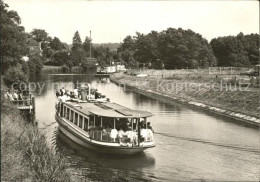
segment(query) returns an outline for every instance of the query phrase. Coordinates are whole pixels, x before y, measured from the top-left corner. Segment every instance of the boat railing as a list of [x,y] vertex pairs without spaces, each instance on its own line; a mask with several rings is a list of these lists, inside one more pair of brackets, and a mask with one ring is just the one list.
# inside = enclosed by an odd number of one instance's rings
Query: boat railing
[[[138,145],[138,133],[133,131],[129,131],[127,132],[131,132],[132,136],[129,137],[126,133],[126,131],[121,137],[120,134],[117,134],[115,138],[111,137],[111,132],[105,131],[104,130],[106,129],[90,129],[89,131],[89,135],[91,139],[98,141],[104,142],[115,143],[120,143],[123,145],[131,144],[132,145]],[[147,135],[145,136],[140,136],[139,141],[140,139],[140,143],[145,142],[152,142],[153,140],[153,134],[151,130],[149,129],[141,129],[147,131]],[[136,141],[135,139],[136,136]]]
[[32,100],[30,99],[26,99],[22,100],[11,100],[10,102],[17,105],[29,105],[27,106],[32,105]]

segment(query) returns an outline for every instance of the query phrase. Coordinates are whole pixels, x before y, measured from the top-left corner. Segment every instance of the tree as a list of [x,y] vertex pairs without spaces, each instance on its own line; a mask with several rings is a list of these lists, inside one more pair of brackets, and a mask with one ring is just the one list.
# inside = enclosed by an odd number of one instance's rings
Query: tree
[[257,34],[244,35],[243,33],[240,33],[236,36],[232,36],[220,37],[212,39],[210,43],[213,49],[213,51],[216,57],[218,62],[218,66],[239,66],[259,64],[259,35]]
[[72,51],[78,49],[78,48],[82,48],[82,42],[78,31],[76,31],[73,37],[72,46]]
[[[123,43],[118,47],[117,52],[119,61],[120,61],[126,64],[126,66],[135,67],[137,66],[136,61],[134,57],[134,56],[136,49],[136,39],[135,39],[131,36],[127,36],[123,41]],[[137,38],[139,34],[140,33],[137,33]]]
[[78,31],[76,31],[73,37],[72,46],[70,57],[73,63],[73,65],[80,65],[83,61],[85,57],[85,53],[83,48],[82,47],[82,42]]
[[121,51],[127,50],[131,50],[134,51],[135,49],[135,41],[131,36],[127,36],[123,41],[123,43],[119,49]]
[[0,46],[1,54],[1,69],[2,73],[6,73],[5,72],[10,66],[14,66],[18,63],[20,58],[24,55],[26,54],[26,35],[23,27],[19,26],[21,22],[21,20],[17,12],[13,11],[7,11],[8,5],[6,4],[1,0],[0,1],[0,15],[1,19],[0,23],[1,31],[0,42],[1,42]]
[[[91,42],[92,40],[87,35],[83,44],[83,48],[85,50],[85,52],[88,52],[89,53],[90,50],[90,47],[93,44]],[[93,46],[92,47],[93,47]]]
[[160,57],[163,61],[166,69],[183,68],[189,67],[192,68],[212,66],[216,66],[216,61],[211,48],[206,39],[202,38],[202,36],[188,29],[188,30],[168,28],[168,29],[159,33],[158,40],[158,48],[160,53]]
[[59,39],[60,38],[54,37],[52,41],[51,41],[49,45],[51,48],[52,49],[56,51],[57,51],[61,50],[65,48],[63,44]]
[[131,66],[129,67],[134,68],[138,67],[136,60],[134,58],[134,51],[128,49],[122,52],[119,52],[118,55],[120,61],[126,64],[126,66]]
[[147,63],[155,60],[159,58],[159,53],[157,45],[157,40],[159,35],[156,31],[152,31],[152,32],[146,35],[138,33],[137,34],[135,46],[136,46],[135,55],[134,53],[135,58],[138,62],[145,63]]
[[43,50],[43,53],[42,53],[45,58],[50,58],[55,54],[54,50],[50,48],[47,48]]
[[[24,72],[22,69],[22,66],[20,64],[16,64],[18,65],[12,66],[7,70],[5,75],[3,79],[6,85],[6,86],[10,88],[12,85],[15,86],[19,85],[21,83],[27,83],[28,81],[28,77]],[[16,83],[15,84],[15,85],[12,84]]]
[[[129,65],[149,65],[151,63],[157,67],[162,67],[162,63],[166,69],[183,68],[189,67],[192,68],[213,66],[216,65],[216,60],[211,47],[208,43],[206,39],[202,38],[202,36],[196,33],[191,30],[176,29],[172,28],[168,28],[168,29],[160,32],[152,31],[146,35],[137,32],[135,37],[127,36],[124,40],[122,44],[118,49],[119,59],[125,62]],[[134,63],[135,61],[139,64]]]
[[62,65],[62,72],[64,73],[68,73],[70,69],[68,66],[64,65]]
[[65,65],[69,67],[69,72],[71,72],[73,65],[73,63],[71,59],[68,59],[65,64]]
[[33,30],[30,34],[32,35],[33,39],[37,41],[38,42],[49,41],[48,34],[45,30],[41,29],[33,29]]
[[32,76],[39,75],[43,66],[43,62],[42,57],[38,56],[33,56],[33,58],[32,56],[28,62],[28,66],[30,71],[30,76]]
[[53,57],[55,64],[53,65],[60,66],[66,64],[68,61],[70,59],[68,54],[70,53],[65,50],[64,51],[60,51],[55,53]]

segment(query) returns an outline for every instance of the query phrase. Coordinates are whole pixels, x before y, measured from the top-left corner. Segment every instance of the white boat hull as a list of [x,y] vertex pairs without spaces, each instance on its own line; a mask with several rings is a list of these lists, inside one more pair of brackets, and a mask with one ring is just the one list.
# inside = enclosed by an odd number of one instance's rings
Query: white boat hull
[[80,132],[77,131],[77,129],[73,128],[69,125],[66,120],[57,115],[55,117],[57,122],[59,123],[59,128],[62,133],[73,141],[82,146],[88,149],[97,151],[98,152],[113,154],[126,155],[130,155],[138,153],[148,148],[150,148],[155,146],[152,142],[150,145],[142,146],[127,147],[119,146],[119,144],[115,143],[111,143],[111,145],[105,142],[100,142],[92,140]]

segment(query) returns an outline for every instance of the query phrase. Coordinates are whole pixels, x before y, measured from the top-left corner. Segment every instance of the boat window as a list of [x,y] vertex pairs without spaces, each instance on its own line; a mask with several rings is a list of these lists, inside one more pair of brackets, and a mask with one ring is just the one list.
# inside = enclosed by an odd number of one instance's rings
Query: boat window
[[86,118],[84,118],[84,123],[85,121],[84,126],[84,130],[87,131],[88,131],[88,124],[89,120]]
[[70,121],[73,122],[74,115],[74,111],[72,110],[71,109]]
[[61,103],[60,116],[63,117],[63,108],[64,104],[62,103]]
[[77,125],[78,125],[78,113],[75,112],[75,117],[74,124]]
[[67,107],[65,107],[66,114],[65,115],[66,119],[70,119],[69,118],[70,109]]
[[97,116],[95,116],[95,126],[101,126],[101,117]]
[[79,115],[79,127],[82,128],[83,118],[83,116]]
[[89,126],[94,126],[94,115],[90,115],[90,119],[89,117],[90,120],[89,123],[90,121]]

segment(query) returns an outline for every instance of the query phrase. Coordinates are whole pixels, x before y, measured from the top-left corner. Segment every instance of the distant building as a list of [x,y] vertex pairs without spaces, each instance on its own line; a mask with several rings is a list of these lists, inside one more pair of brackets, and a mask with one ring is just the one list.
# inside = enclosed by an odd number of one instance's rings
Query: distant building
[[126,71],[125,65],[124,65],[120,62],[116,62],[116,70],[117,72],[121,72],[122,70],[122,72]]
[[97,66],[97,73],[101,74],[99,73],[104,74],[115,73],[116,71],[116,66],[108,66],[104,67],[100,66]]

